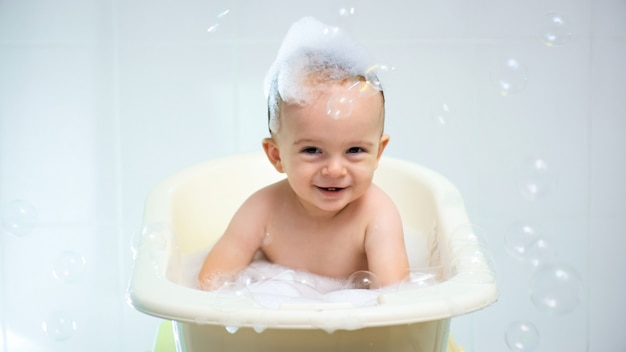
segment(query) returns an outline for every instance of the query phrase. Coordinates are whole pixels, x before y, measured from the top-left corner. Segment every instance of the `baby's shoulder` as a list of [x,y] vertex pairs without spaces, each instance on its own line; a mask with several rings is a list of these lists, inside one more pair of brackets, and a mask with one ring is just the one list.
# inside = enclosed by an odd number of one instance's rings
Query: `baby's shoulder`
[[389,212],[396,212],[398,211],[394,201],[392,199],[386,192],[375,184],[372,184],[362,198],[362,211],[372,217],[383,216]]
[[378,186],[372,183],[365,194],[365,199],[367,203],[375,206],[383,204],[389,204],[389,203],[393,204],[393,201],[389,195],[382,189]]
[[282,180],[264,187],[258,190],[254,193],[247,199],[245,203],[254,206],[259,206],[266,207],[275,203],[279,203],[283,201],[284,188],[287,180]]

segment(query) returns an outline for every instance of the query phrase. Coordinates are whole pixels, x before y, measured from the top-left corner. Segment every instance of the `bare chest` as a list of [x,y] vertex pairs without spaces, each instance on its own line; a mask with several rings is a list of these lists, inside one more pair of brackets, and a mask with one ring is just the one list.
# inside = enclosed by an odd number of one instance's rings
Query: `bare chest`
[[298,270],[302,270],[325,276],[339,278],[346,278],[357,270],[367,270],[367,260],[363,246],[365,229],[363,225],[357,224],[340,223],[327,225],[311,224],[296,224],[287,220],[268,224],[266,237],[261,249],[265,255],[271,262]]

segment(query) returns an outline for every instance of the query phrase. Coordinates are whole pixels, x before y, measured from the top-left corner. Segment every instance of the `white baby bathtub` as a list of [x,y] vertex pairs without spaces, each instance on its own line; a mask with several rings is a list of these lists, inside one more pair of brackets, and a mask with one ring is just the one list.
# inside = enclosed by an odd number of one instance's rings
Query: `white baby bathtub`
[[443,281],[427,287],[381,292],[377,304],[369,306],[353,306],[349,303],[288,305],[275,309],[264,308],[247,297],[197,290],[182,284],[181,256],[207,248],[222,234],[235,211],[248,196],[258,189],[283,177],[270,164],[263,153],[252,153],[209,161],[182,171],[167,179],[154,189],[147,200],[142,235],[137,251],[128,294],[130,303],[141,312],[173,321],[177,351],[264,351],[279,352],[348,351],[441,352],[447,350],[450,318],[486,307],[497,300],[497,289],[491,265],[467,217],[460,194],[453,185],[437,173],[409,162],[383,157],[373,181],[386,191],[397,204],[406,228],[416,229],[417,242],[407,237],[407,244],[432,242],[426,265],[440,268]]

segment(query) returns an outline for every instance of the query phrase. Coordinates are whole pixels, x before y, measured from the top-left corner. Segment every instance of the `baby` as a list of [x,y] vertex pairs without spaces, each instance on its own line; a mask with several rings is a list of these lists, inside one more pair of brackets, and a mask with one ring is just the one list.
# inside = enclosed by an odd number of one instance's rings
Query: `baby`
[[271,263],[336,279],[345,279],[357,271],[369,271],[375,274],[380,284],[384,286],[403,280],[408,276],[409,266],[404,241],[402,222],[395,204],[372,180],[380,158],[389,141],[389,136],[384,133],[384,97],[369,63],[358,55],[362,50],[335,28],[329,38],[327,27],[311,18],[304,18],[292,26],[266,79],[270,136],[261,142],[267,158],[277,171],[286,174],[286,179],[270,185],[256,192],[245,201],[234,215],[225,232],[208,254],[199,273],[199,286],[206,291],[216,289],[250,264],[259,252]]

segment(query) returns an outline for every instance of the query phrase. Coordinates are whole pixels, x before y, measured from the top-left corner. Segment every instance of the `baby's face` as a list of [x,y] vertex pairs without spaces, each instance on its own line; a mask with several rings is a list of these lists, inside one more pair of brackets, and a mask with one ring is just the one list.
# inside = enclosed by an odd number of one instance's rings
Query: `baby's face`
[[[347,84],[338,84],[332,85],[310,104],[303,106],[283,103],[280,108],[280,128],[273,138],[280,151],[282,166],[292,188],[305,208],[317,212],[337,212],[364,194],[370,185],[381,154],[388,141],[388,136],[383,135],[383,99],[380,93],[372,94],[362,94],[356,89],[348,90]],[[352,100],[351,113],[347,116],[334,117],[328,115],[328,100],[340,96]]]

